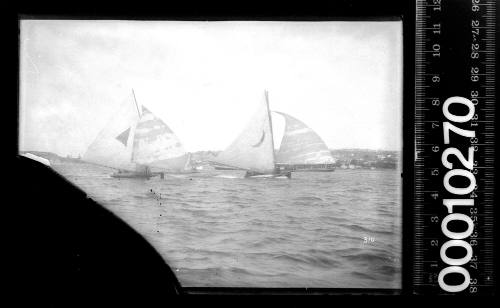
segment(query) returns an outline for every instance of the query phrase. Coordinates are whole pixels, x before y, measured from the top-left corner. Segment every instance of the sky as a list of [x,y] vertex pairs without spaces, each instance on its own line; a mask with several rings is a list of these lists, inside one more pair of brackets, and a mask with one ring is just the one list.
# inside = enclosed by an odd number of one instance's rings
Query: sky
[[[224,150],[243,128],[263,98],[264,90],[268,89],[270,109],[287,113],[301,120],[318,133],[330,149],[353,148],[384,150],[402,150],[402,23],[398,21],[344,22],[291,22],[223,21],[219,22],[189,21],[127,21],[23,20],[21,24],[20,47],[20,150],[45,151],[74,156],[82,155],[104,126],[111,120],[125,100],[129,99],[133,88],[139,102],[161,118],[179,137],[187,151]],[[284,122],[280,115],[273,115],[276,147],[281,139]]]

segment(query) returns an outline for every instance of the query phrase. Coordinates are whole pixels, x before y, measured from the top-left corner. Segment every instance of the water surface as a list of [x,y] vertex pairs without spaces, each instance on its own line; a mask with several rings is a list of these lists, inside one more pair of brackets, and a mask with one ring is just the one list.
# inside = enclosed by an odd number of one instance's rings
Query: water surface
[[147,180],[110,178],[111,169],[85,164],[54,164],[54,169],[87,192],[89,196],[119,216],[147,239],[158,251],[174,271],[183,286],[196,287],[309,287],[340,288],[344,287],[401,288],[401,178],[398,170],[339,169],[330,173],[294,173],[291,179],[244,179],[242,172],[205,172],[189,175],[174,175]]

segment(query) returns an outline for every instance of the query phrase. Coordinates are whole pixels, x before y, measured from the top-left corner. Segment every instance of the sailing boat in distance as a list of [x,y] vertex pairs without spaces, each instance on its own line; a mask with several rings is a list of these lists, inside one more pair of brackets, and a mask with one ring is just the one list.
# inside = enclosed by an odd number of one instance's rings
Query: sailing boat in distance
[[132,96],[123,103],[118,111],[101,131],[84,155],[83,160],[95,164],[118,169],[110,176],[120,178],[149,178],[159,174],[162,178],[164,173],[180,173],[193,172],[190,162],[191,156],[184,149],[178,138],[167,125],[144,106],[140,109],[132,89]]
[[288,170],[298,172],[330,172],[335,170],[335,160],[327,146],[318,134],[301,121],[283,112],[273,111],[285,118],[285,130],[279,150],[276,156],[276,166],[281,170]]
[[272,123],[269,105],[268,93],[266,89],[264,95],[264,99],[259,105],[258,109],[239,135],[225,150],[218,154],[216,158],[209,162],[216,167],[223,169],[237,169],[246,171],[245,177],[291,177],[291,172],[278,170],[275,165],[275,159],[273,135]]

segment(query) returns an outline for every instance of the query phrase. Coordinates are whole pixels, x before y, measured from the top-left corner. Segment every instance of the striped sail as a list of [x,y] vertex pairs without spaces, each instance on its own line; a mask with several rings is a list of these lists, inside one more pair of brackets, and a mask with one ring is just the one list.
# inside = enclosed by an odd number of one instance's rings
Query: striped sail
[[267,98],[267,92],[265,98],[260,104],[258,109],[243,130],[233,142],[213,160],[220,164],[247,170],[268,172],[274,170],[274,156],[272,127]]
[[122,104],[118,112],[114,114],[106,126],[101,131],[93,142],[88,148],[82,159],[88,162],[113,168],[132,171],[136,170],[136,164],[132,162],[133,142],[133,138],[136,124],[139,119],[139,113],[133,101],[133,97],[129,96]]
[[189,156],[184,149],[179,139],[174,133],[162,120],[157,117],[142,105],[142,115],[139,120],[136,127],[133,143],[133,155],[132,160],[138,164],[143,165],[147,165],[153,169],[168,170],[183,170],[188,168]]
[[276,156],[276,162],[280,164],[319,164],[334,163],[335,161],[326,145],[319,135],[301,121],[287,114],[280,112],[276,112],[284,117],[286,122],[285,130],[279,151]]

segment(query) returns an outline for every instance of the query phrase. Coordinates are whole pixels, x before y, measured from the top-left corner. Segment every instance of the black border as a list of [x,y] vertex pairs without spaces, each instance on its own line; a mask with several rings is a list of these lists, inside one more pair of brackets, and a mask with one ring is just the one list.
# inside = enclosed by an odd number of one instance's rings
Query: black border
[[[295,288],[291,289],[271,288],[196,288],[182,287],[179,292],[172,292],[176,294],[327,294],[389,295],[396,294],[409,295],[412,291],[411,271],[412,267],[412,232],[413,228],[412,211],[413,184],[414,132],[414,57],[415,5],[414,1],[389,0],[379,1],[342,0],[315,7],[311,5],[293,7],[288,4],[284,6],[264,6],[258,9],[254,4],[242,8],[228,7],[206,7],[194,6],[186,8],[172,7],[157,8],[144,5],[123,8],[120,3],[107,7],[78,4],[74,7],[68,7],[67,3],[62,6],[41,4],[15,8],[15,13],[11,15],[17,30],[19,18],[64,19],[122,19],[145,20],[275,20],[298,21],[320,21],[341,20],[345,21],[378,20],[397,20],[402,19],[403,23],[403,143],[403,213],[402,290],[372,289],[339,289]],[[64,218],[62,213],[47,211],[39,214],[47,225]],[[31,166],[18,176],[20,181],[26,189],[24,176],[38,172],[36,167]],[[19,64],[18,58],[19,46],[16,30],[15,40],[16,50],[16,88],[18,88],[19,72],[17,68]],[[17,155],[17,138],[19,131],[15,129],[12,154]],[[26,165],[25,160],[16,159],[16,170],[20,170],[19,164]],[[32,210],[31,205],[21,201],[17,203]],[[13,191],[18,194],[22,194],[21,189],[17,186]],[[54,183],[60,181],[52,178],[46,183]],[[81,230],[83,235],[90,235],[90,231]],[[82,198],[81,194],[73,192],[76,198]],[[19,108],[17,104],[13,113],[18,114]],[[98,245],[92,249],[98,250],[103,247]],[[99,261],[95,261],[95,266],[100,267]],[[173,285],[179,284],[174,278]],[[18,102],[18,93],[14,96]],[[17,120],[14,124],[18,130]],[[117,220],[116,216],[111,218]]]

